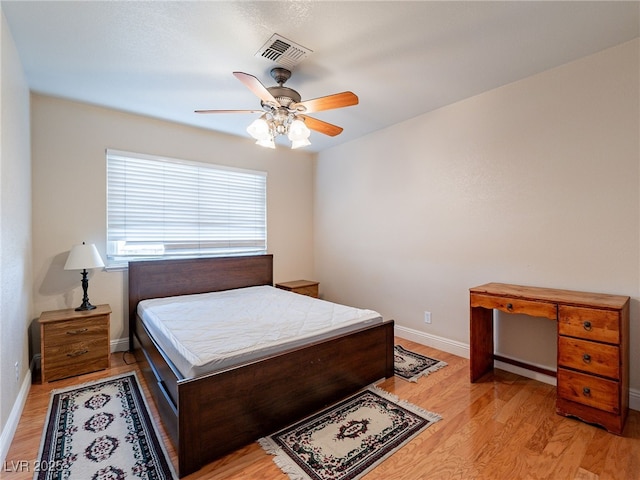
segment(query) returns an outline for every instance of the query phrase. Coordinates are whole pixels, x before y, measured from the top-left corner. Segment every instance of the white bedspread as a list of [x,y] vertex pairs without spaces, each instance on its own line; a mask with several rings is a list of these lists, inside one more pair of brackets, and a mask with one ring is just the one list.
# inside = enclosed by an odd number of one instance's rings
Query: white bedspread
[[138,304],[138,313],[146,327],[185,378],[193,377],[231,367],[313,341],[354,330],[366,324],[383,322],[381,316],[375,311],[355,308],[325,301],[267,286],[259,286],[226,291],[193,295],[145,300]]

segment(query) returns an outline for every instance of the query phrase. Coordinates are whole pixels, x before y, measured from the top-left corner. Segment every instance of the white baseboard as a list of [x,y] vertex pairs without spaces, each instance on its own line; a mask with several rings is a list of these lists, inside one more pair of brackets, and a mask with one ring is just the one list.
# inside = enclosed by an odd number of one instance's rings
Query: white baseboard
[[[413,341],[420,344],[434,348],[468,359],[470,356],[470,348],[468,344],[433,335],[395,324],[395,335],[401,338]],[[500,369],[549,384],[556,385],[556,379],[553,377],[519,367],[499,361],[495,361],[494,365]],[[640,412],[640,390],[634,389],[630,389],[629,394],[629,408]]]
[[396,324],[394,330],[396,336],[424,345],[444,351],[465,358],[470,358],[470,352],[469,345],[456,341],[442,337],[437,336],[402,326]]
[[111,352],[127,351],[129,348],[129,338],[127,337],[128,338],[123,338],[112,340],[111,340],[110,344]]
[[629,394],[629,408],[638,411],[640,411],[640,390],[634,389],[630,389]]
[[10,413],[6,423],[2,429],[2,433],[0,435],[0,462],[4,465],[10,446],[12,442],[25,405],[32,382],[32,370],[29,369],[26,374],[20,389],[16,400]]

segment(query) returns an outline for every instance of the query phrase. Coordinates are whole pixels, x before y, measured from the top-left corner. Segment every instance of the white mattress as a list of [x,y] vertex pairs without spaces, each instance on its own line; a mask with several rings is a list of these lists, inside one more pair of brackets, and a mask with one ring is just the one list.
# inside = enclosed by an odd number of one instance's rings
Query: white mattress
[[147,329],[185,378],[194,377],[234,366],[314,341],[357,329],[366,324],[381,323],[383,318],[377,312],[333,303],[290,292],[270,286],[258,286],[219,292],[145,300],[139,303],[137,311]]

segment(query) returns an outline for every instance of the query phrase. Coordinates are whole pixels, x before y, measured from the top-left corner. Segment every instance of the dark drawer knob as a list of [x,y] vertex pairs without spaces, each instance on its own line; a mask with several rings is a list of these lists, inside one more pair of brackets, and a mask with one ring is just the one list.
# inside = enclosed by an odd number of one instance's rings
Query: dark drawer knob
[[79,350],[81,351],[71,352],[73,353],[68,353],[67,356],[72,357],[78,357],[87,353],[88,353],[88,350]]
[[583,393],[585,396],[589,397],[591,396],[591,392],[589,387],[583,387]]
[[585,363],[589,363],[591,362],[591,358],[589,354],[588,353],[584,353],[586,354],[583,354],[583,362]]
[[508,310],[511,310],[509,311],[513,310],[513,305],[510,303],[509,302],[506,306]]
[[68,331],[67,330],[66,334],[71,335],[77,335],[85,332],[89,329],[88,328],[85,328],[76,330]]
[[583,324],[584,329],[588,331],[591,331],[592,329],[592,325],[590,321],[584,321]]

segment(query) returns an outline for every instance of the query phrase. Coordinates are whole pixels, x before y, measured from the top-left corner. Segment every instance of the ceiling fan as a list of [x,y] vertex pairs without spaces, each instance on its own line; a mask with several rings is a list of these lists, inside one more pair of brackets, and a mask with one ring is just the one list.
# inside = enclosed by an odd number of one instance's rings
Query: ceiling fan
[[353,93],[348,91],[304,101],[298,92],[283,85],[291,77],[291,71],[281,67],[271,68],[270,74],[278,85],[266,88],[255,76],[241,72],[233,72],[234,76],[239,80],[261,100],[262,110],[198,110],[194,112],[203,114],[218,113],[262,113],[261,117],[254,121],[246,130],[256,139],[257,144],[275,149],[275,138],[279,135],[287,135],[292,142],[292,148],[296,148],[309,145],[310,129],[329,136],[336,136],[344,130],[340,127],[305,114],[350,106],[358,104],[358,97]]

